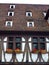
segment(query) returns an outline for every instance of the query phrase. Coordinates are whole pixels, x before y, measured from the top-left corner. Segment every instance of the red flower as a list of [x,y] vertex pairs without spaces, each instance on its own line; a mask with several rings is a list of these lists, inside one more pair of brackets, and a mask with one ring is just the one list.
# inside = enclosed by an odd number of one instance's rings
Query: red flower
[[32,50],[37,51],[37,49],[35,48]]
[[35,48],[31,51],[34,53],[36,53],[37,49]]
[[16,50],[21,50],[18,48],[16,48]]

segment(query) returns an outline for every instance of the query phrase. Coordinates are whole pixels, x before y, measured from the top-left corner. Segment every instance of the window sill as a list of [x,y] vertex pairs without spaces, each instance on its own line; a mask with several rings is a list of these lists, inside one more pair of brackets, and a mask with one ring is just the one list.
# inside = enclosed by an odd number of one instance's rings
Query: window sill
[[19,51],[11,50],[13,51],[7,51],[4,53],[13,54],[18,54],[23,53],[25,52]]
[[46,54],[47,53],[46,50],[38,50],[36,51],[31,51],[30,53],[36,54],[40,53],[41,54]]

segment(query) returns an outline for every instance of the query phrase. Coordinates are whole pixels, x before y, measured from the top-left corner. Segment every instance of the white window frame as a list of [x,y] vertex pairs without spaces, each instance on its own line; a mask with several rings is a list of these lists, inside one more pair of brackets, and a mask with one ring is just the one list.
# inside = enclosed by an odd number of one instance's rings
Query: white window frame
[[[15,9],[15,5],[11,5],[10,4],[10,9],[11,9]],[[14,7],[12,8],[11,8],[12,6]]]
[[26,12],[26,17],[28,17],[28,13],[30,13],[31,18],[32,16],[32,12]]
[[12,13],[12,16],[14,16],[14,12],[9,12],[8,11],[8,16],[10,16],[10,13]]
[[13,21],[7,21],[6,20],[5,26],[8,27],[9,27],[8,24],[8,22],[10,22],[10,27],[14,26],[13,25]]
[[[27,27],[34,27],[34,22],[27,22]],[[32,26],[28,25],[31,23],[32,23]]]

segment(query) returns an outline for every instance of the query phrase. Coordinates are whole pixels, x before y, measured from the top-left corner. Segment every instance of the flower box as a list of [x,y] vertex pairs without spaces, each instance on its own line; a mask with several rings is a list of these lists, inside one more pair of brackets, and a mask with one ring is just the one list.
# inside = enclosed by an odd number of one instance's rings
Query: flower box
[[46,52],[46,50],[42,50],[44,49],[40,50],[40,53],[45,54]]
[[40,49],[41,50],[35,49],[34,49],[30,52],[33,53],[40,53],[45,54],[46,52],[46,50]]
[[34,50],[33,48],[32,53],[39,53],[39,50],[35,49]]
[[12,53],[14,51],[12,49],[8,49],[7,48],[6,53]]
[[15,49],[15,53],[20,53],[23,52],[19,49]]

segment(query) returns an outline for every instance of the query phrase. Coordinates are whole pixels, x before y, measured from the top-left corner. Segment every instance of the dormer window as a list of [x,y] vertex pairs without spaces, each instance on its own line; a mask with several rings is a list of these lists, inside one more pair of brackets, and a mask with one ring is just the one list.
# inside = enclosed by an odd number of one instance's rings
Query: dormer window
[[29,23],[29,27],[32,27],[32,23]]
[[6,21],[6,22],[5,26],[10,27],[12,27],[13,23],[12,21]]
[[44,10],[43,14],[45,18],[46,15],[46,12]]
[[27,22],[27,27],[34,27],[34,22]]
[[26,16],[31,16],[32,18],[32,12],[26,12]]
[[14,16],[14,12],[8,12],[8,16]]
[[10,5],[10,9],[15,9],[15,5]]

